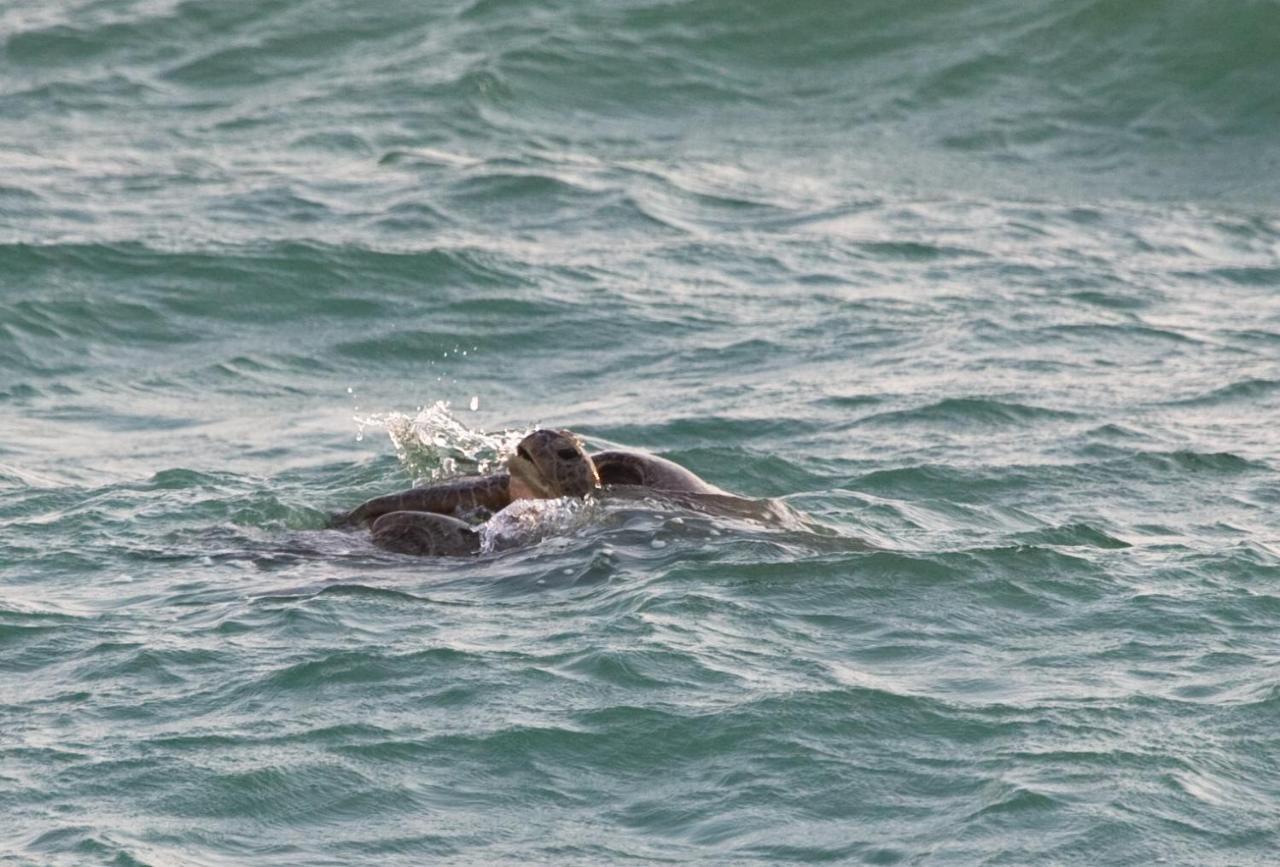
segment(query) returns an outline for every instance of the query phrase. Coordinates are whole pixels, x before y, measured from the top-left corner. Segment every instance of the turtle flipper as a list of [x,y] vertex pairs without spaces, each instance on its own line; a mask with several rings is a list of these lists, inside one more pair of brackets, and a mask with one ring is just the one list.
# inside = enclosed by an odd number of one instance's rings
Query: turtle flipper
[[371,529],[372,542],[379,547],[394,552],[419,555],[450,556],[464,556],[478,553],[480,549],[480,536],[471,526],[460,520],[439,514],[409,511],[397,511],[383,515],[373,522]]

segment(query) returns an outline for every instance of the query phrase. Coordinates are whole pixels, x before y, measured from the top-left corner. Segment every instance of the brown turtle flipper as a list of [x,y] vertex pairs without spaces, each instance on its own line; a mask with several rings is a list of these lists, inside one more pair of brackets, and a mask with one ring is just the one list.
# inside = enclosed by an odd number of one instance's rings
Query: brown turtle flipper
[[415,488],[369,500],[352,511],[334,516],[330,522],[330,527],[344,527],[357,526],[391,513],[404,511],[450,515],[480,509],[496,512],[510,503],[509,474],[502,473],[489,476],[461,478],[435,485]]
[[460,520],[443,515],[416,511],[398,511],[383,515],[373,522],[371,533],[373,543],[382,549],[406,554],[444,556],[463,556],[477,554],[480,550],[480,536],[472,527]]

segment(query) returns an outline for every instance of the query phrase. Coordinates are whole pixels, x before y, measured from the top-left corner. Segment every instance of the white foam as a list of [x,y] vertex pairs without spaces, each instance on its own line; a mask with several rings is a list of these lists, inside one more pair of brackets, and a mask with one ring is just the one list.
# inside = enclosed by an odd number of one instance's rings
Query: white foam
[[595,501],[572,498],[555,499],[527,499],[514,501],[479,527],[482,554],[538,543],[546,537],[567,535],[591,522],[596,506]]

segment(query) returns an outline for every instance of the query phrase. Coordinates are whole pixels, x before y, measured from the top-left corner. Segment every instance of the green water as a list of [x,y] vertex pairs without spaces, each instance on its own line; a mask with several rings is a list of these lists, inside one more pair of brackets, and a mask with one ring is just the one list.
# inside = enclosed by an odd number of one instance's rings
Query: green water
[[[615,2],[57,1],[0,7],[0,864],[377,865],[532,863],[1272,864],[1280,847],[1280,475],[1276,455],[1280,383],[1280,6],[1273,2]],[[512,438],[540,423],[579,430],[593,446],[650,449],[741,495],[777,498],[809,520],[787,528],[639,500],[555,505],[485,531],[505,543],[475,560],[428,560],[381,553],[360,533],[325,530],[326,516],[372,496],[496,461]]]

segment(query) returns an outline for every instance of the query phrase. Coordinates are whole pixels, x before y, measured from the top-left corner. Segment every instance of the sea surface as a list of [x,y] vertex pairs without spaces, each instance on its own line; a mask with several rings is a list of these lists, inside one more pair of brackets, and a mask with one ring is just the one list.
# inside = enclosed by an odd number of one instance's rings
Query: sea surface
[[[1280,849],[1280,11],[1275,0],[788,0],[11,0],[0,7],[0,863],[7,865],[837,864],[1274,865]],[[485,525],[486,553],[471,559],[422,559],[378,551],[364,533],[325,529],[329,515],[415,483],[493,468],[520,435],[538,426],[571,427],[593,447],[630,447],[669,457],[722,487],[801,516],[780,524],[643,499],[541,503]]]

